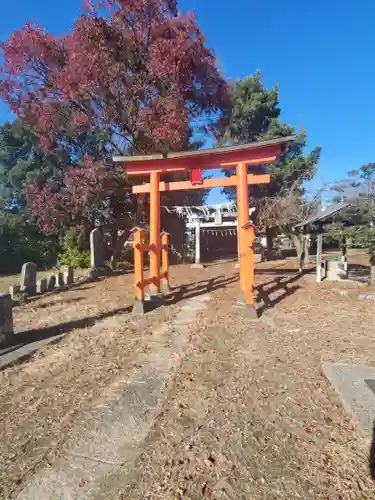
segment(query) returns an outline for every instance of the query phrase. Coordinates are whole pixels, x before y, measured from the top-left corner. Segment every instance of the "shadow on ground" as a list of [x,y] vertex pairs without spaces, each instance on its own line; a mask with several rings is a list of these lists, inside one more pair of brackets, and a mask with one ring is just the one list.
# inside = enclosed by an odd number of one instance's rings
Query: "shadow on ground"
[[290,277],[281,276],[256,286],[256,296],[258,305],[257,310],[258,317],[261,317],[265,311],[272,308],[287,297],[295,293],[298,289],[302,288],[298,285],[294,285],[292,284],[301,278],[301,274],[295,274],[294,276]]
[[[292,274],[296,275],[301,276],[301,274],[298,268],[285,269],[283,268],[272,268],[268,269],[266,268],[264,269],[256,269],[255,272],[255,276],[260,275],[287,275]],[[304,270],[304,274],[310,274],[315,272],[315,268],[309,268]]]
[[[130,313],[132,309],[132,305],[116,309],[91,316],[62,323],[46,327],[27,330],[15,334],[11,344],[7,346],[6,352],[8,353],[21,347],[30,344],[55,337],[59,338],[75,329],[81,329],[93,326],[97,322],[119,314]],[[295,270],[276,270],[258,270],[256,274],[268,274],[275,277],[269,281],[261,284],[256,287],[258,307],[257,310],[259,318],[268,308],[269,310],[288,296],[296,292],[301,286],[292,284],[300,278],[300,274],[296,274]],[[240,275],[236,272],[229,276],[220,275],[204,280],[189,284],[184,284],[171,290],[171,293],[165,295],[163,303],[168,306],[176,304],[183,300],[185,300],[212,292],[226,287],[238,281]],[[85,297],[77,297],[57,302],[51,302],[37,306],[45,308],[56,303],[66,303],[81,300]],[[291,277],[285,276],[286,272],[295,274]],[[284,276],[277,276],[282,273]]]
[[47,327],[27,330],[15,334],[9,349],[12,350],[12,345],[14,345],[14,350],[24,345],[37,342],[41,340],[66,334],[75,329],[80,329],[90,327],[94,325],[97,322],[116,315],[130,312],[133,306],[127,306],[123,308],[118,308],[108,312],[100,313],[96,315],[70,321]]
[[[119,314],[130,313],[132,309],[132,304],[126,307],[114,309],[111,311],[100,313],[96,315],[70,321],[46,327],[27,330],[15,334],[11,341],[3,351],[8,353],[26,345],[38,342],[45,339],[59,338],[75,329],[81,329],[93,326],[97,322]],[[221,276],[188,285],[183,285],[175,289],[165,297],[164,305],[172,305],[178,303],[179,301],[202,295],[220,288],[224,287],[238,279],[238,275],[227,277]],[[55,302],[49,302],[45,304],[36,305],[36,307],[41,307],[45,308],[51,305],[78,301],[85,297],[77,297]],[[154,309],[151,304],[145,309],[150,310]]]
[[[257,270],[255,274],[264,274],[272,276],[277,276],[270,280],[255,287],[258,306],[257,313],[259,317],[267,310],[272,308],[287,297],[293,294],[302,287],[292,284],[301,278],[301,274],[295,269],[290,270],[272,269],[270,270]],[[172,305],[184,300],[202,295],[228,286],[239,280],[239,275],[237,272],[229,276],[220,275],[206,280],[202,280],[191,284],[178,286],[165,298],[165,305]],[[290,278],[288,274],[294,274]]]
[[[55,296],[57,298],[60,294],[64,294],[64,295],[70,291],[75,291],[80,290],[78,291],[91,290],[95,286],[95,282],[92,282],[92,285],[89,284],[73,286],[70,288],[63,288],[59,290],[58,289],[50,291],[45,292],[45,293],[27,297],[26,300],[28,304],[36,303],[40,301],[42,298]],[[74,299],[67,299],[59,301],[51,302],[49,304],[51,305],[55,303],[64,303],[76,300]]]
[[221,258],[210,260],[212,261],[203,261],[205,267],[208,268],[209,268],[221,265],[222,264],[225,262],[226,263],[237,262],[238,260],[238,258],[236,257],[224,258],[219,257]]
[[363,265],[357,264],[348,264],[348,275],[349,279],[361,281],[363,280],[367,280],[370,276],[370,266]]
[[39,304],[37,302],[34,307],[38,309],[44,309],[51,306],[58,306],[63,304],[65,306],[66,304],[79,302],[83,300],[87,297],[82,296],[78,296],[80,297],[68,298],[61,300],[59,300],[51,301]]
[[191,284],[183,285],[179,286],[172,290],[170,294],[166,296],[164,304],[169,305],[176,304],[182,300],[184,300],[206,294],[221,288],[224,288],[238,280],[238,273],[234,273],[233,275],[226,277],[222,275],[211,278],[206,280],[202,280]]

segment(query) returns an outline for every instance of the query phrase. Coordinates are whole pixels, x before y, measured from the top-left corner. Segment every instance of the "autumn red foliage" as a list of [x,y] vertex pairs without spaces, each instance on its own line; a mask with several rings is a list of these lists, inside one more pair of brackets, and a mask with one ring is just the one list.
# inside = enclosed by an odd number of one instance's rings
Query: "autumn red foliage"
[[177,12],[175,2],[168,0],[108,0],[91,3],[75,24],[70,34],[57,39],[34,24],[28,22],[21,30],[13,32],[7,43],[3,44],[4,65],[0,81],[1,95],[21,119],[30,124],[40,137],[45,148],[49,147],[62,134],[72,135],[86,131],[106,131],[113,150],[144,152],[180,148],[186,145],[187,129],[192,123],[221,111],[228,103],[227,87],[217,68],[214,56],[208,48],[192,14],[182,15]]
[[[33,207],[33,211],[37,216],[40,225],[44,232],[59,231],[66,227],[73,227],[80,231],[87,229],[99,223],[105,224],[112,220],[125,215],[124,210],[131,212],[134,208],[134,201],[129,191],[124,191],[125,187],[120,177],[115,174],[112,170],[100,165],[93,165],[89,162],[83,167],[75,167],[71,166],[67,168],[61,181],[52,180],[41,187],[37,181],[29,182],[25,189],[26,198],[29,205]],[[115,208],[123,213],[112,213]]]
[[[228,88],[217,67],[214,55],[205,45],[205,40],[196,23],[194,15],[178,13],[175,0],[95,0],[90,2],[69,33],[61,37],[55,37],[30,21],[19,30],[14,31],[7,42],[2,44],[4,63],[0,73],[0,95],[9,105],[12,111],[38,135],[44,150],[50,150],[57,146],[68,149],[72,166],[64,168],[57,190],[55,182],[35,183],[27,187],[27,201],[45,231],[57,230],[65,224],[91,224],[95,211],[101,210],[124,211],[111,204],[115,198],[108,192],[108,178],[112,183],[117,174],[113,171],[105,174],[82,164],[86,154],[92,155],[92,138],[100,138],[103,147],[95,149],[94,160],[120,153],[146,153],[186,148],[193,130],[217,125],[217,120],[225,116],[230,104]],[[126,187],[126,180],[117,177],[117,181]],[[121,201],[115,196],[117,205]]]

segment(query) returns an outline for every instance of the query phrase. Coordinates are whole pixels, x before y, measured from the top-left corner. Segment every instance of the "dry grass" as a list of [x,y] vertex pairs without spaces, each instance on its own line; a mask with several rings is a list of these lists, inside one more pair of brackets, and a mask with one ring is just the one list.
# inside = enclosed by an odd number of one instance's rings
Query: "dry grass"
[[[375,489],[368,470],[369,443],[359,432],[344,412],[335,393],[321,373],[320,359],[375,365],[375,332],[372,326],[375,310],[375,303],[360,302],[355,298],[341,296],[333,291],[312,286],[288,273],[288,265],[283,265],[283,274],[259,274],[256,281],[268,283],[262,290],[269,290],[268,307],[258,323],[242,321],[240,310],[233,307],[237,288],[232,285],[217,292],[209,310],[200,318],[204,325],[192,332],[191,348],[170,388],[170,396],[158,417],[155,427],[131,477],[124,478],[124,487],[108,498],[125,499],[197,499],[208,497],[215,499],[375,499]],[[281,299],[280,292],[285,296],[274,308],[274,302]]]
[[[260,322],[245,322],[235,304],[238,288],[232,263],[214,266],[205,270],[191,270],[183,266],[172,269],[174,283],[198,282],[195,294],[205,287],[210,276],[222,275],[228,278],[226,286],[213,292],[214,298],[191,331],[190,349],[174,379],[170,381],[169,394],[135,468],[129,476],[124,474],[123,487],[108,494],[108,499],[200,499],[208,496],[214,499],[375,499],[375,488],[368,475],[368,443],[346,416],[335,394],[320,372],[320,358],[375,365],[375,333],[372,327],[375,303],[357,301],[355,293],[343,296],[328,288],[318,288],[307,281],[297,279],[289,269],[293,264],[286,261],[259,266],[257,279],[263,314]],[[0,498],[7,498],[37,470],[53,459],[74,425],[90,412],[152,345],[152,332],[160,323],[171,320],[179,306],[178,302],[153,312],[141,320],[133,321],[126,306],[131,303],[131,276],[119,276],[56,295],[48,295],[15,310],[16,326],[65,327],[70,333],[57,344],[43,349],[28,362],[5,370],[0,379],[0,425],[2,430],[0,450]]]
[[[132,318],[130,313],[132,301],[132,275],[107,278],[101,282],[86,284],[62,293],[47,294],[15,309],[14,314],[15,327],[22,329],[28,328],[39,329],[40,334],[56,334],[63,331],[68,333],[63,339],[38,351],[29,361],[14,366],[0,372],[0,498],[7,498],[41,467],[49,463],[54,457],[65,441],[71,428],[105,398],[118,377],[122,378],[137,362],[140,356],[150,348],[152,333],[158,325],[169,320],[177,312],[178,304],[155,310],[142,318]],[[189,281],[183,278],[189,274],[187,268],[180,266],[172,271],[175,282]]]

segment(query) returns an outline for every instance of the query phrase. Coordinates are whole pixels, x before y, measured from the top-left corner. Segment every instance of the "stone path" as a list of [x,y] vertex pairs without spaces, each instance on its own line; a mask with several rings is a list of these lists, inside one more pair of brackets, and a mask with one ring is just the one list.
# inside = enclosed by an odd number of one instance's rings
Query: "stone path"
[[46,500],[106,499],[106,492],[109,485],[116,481],[116,474],[123,476],[125,470],[130,469],[141,450],[141,445],[148,434],[153,423],[155,414],[165,396],[163,390],[171,374],[179,365],[183,351],[189,340],[189,326],[199,312],[203,311],[211,295],[205,294],[187,301],[171,325],[162,324],[153,334],[153,347],[141,366],[134,371],[129,378],[118,382],[116,389],[109,397],[108,403],[96,409],[82,425],[71,434],[75,435],[67,449],[62,451],[61,458],[48,469],[41,470],[18,495],[18,500],[29,500],[39,498]]

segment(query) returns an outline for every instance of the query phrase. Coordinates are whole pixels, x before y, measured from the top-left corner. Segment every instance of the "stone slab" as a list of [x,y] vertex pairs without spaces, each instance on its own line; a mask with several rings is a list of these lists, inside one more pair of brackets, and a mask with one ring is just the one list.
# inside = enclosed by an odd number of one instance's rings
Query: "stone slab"
[[322,361],[322,371],[338,394],[343,405],[346,411],[360,426],[364,432],[371,435],[375,418],[375,395],[370,387],[375,384],[375,367],[360,365],[352,365]]
[[358,297],[358,300],[365,300],[374,301],[375,299],[375,295],[364,294],[360,294]]
[[59,334],[55,336],[44,339],[39,340],[28,344],[17,343],[17,332],[12,337],[12,344],[4,348],[0,349],[0,369],[6,368],[6,367],[23,359],[31,355],[35,352],[42,347],[46,345],[57,341],[66,334]]
[[258,320],[259,318],[257,310],[254,304],[244,304],[243,309],[243,318],[249,320]]

